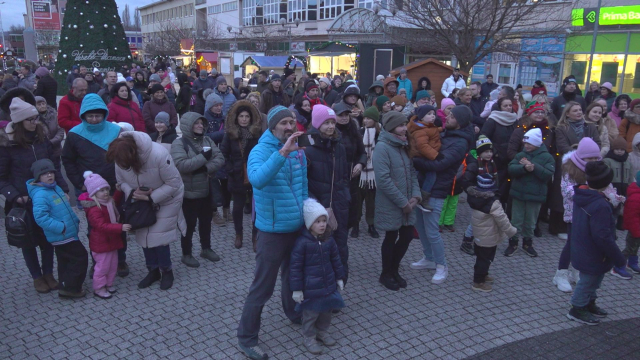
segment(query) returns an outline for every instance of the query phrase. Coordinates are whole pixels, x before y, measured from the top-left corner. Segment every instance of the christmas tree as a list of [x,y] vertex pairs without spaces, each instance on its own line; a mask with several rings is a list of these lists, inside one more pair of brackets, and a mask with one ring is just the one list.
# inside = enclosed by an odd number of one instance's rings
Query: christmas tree
[[59,95],[65,95],[68,91],[66,78],[74,65],[85,65],[90,72],[96,67],[103,74],[109,71],[119,71],[123,65],[131,62],[131,55],[129,47],[117,8],[115,0],[68,0],[66,6],[66,10],[60,38],[59,51],[54,74],[58,83],[58,89]]

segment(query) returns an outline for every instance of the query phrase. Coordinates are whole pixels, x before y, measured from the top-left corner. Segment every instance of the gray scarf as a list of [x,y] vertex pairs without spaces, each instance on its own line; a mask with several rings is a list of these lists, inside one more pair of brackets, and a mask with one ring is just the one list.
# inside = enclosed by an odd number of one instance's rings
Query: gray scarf
[[252,139],[253,137],[249,129],[249,127],[239,127],[240,133],[240,143],[243,151],[247,143],[248,139]]
[[584,129],[585,121],[582,119],[578,121],[568,121],[569,125],[576,135],[579,142],[583,137],[584,135]]

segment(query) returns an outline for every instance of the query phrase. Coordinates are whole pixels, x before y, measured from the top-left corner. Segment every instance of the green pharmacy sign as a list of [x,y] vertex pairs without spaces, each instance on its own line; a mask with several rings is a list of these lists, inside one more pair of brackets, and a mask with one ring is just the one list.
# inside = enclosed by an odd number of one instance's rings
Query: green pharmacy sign
[[597,8],[581,8],[572,10],[572,26],[583,27],[581,26],[592,27],[595,23],[598,19],[598,24],[602,26],[621,25],[640,25],[640,5],[634,5],[630,6],[602,7],[600,10],[599,18],[597,19]]

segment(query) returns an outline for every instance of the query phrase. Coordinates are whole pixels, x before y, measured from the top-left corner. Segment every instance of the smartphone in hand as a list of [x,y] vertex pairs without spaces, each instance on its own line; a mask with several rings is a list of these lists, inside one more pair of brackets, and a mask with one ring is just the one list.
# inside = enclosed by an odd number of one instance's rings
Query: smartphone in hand
[[297,142],[299,147],[313,146],[315,144],[315,140],[313,136],[313,135],[305,133],[298,137],[298,142]]

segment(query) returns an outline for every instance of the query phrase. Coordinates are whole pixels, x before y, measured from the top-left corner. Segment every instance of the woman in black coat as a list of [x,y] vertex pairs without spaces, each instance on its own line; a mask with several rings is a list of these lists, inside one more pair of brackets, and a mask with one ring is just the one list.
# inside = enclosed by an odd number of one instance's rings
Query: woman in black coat
[[[42,262],[38,258],[36,248],[23,248],[22,251],[25,262],[33,279],[35,289],[41,293],[46,293],[52,290],[56,290],[58,285],[53,275],[53,262],[54,248],[47,240],[41,228],[37,226],[33,214],[33,205],[29,198],[26,183],[30,179],[34,177],[30,166],[39,159],[49,159],[54,163],[56,168],[55,175],[57,184],[68,194],[69,189],[60,171],[60,158],[53,155],[53,148],[46,135],[44,127],[38,120],[38,113],[34,105],[32,116],[25,118],[14,116],[11,123],[4,129],[0,131],[0,193],[6,197],[5,213],[8,213],[15,206],[26,208],[31,221],[34,238],[41,252]],[[13,103],[28,104],[15,98]],[[26,114],[23,109],[20,114]]]
[[176,100],[176,108],[177,114],[181,116],[185,113],[190,111],[191,95],[191,86],[185,73],[179,73],[177,77],[178,84],[180,88]]
[[[312,113],[314,125],[306,133],[313,136],[315,141],[314,145],[306,147],[305,152],[307,159],[308,192],[310,197],[317,199],[325,208],[331,208],[337,221],[337,229],[332,233],[338,247],[345,274],[344,281],[346,285],[348,277],[348,247],[347,243],[349,207],[351,198],[349,184],[351,172],[347,159],[347,155],[342,140],[343,134],[337,129],[335,117],[328,114],[327,106],[317,104]],[[321,113],[325,114],[323,119],[318,120],[320,116],[316,115]]]
[[[248,180],[247,170],[247,163],[249,154],[258,141],[262,133],[262,118],[256,107],[246,100],[240,100],[235,103],[228,112],[225,124],[225,134],[220,145],[220,149],[225,158],[225,168],[228,176],[227,187],[232,196],[233,202],[232,214],[236,236],[234,244],[236,248],[241,248],[243,241],[243,209],[251,186]],[[255,252],[255,236],[252,236],[253,243]],[[256,230],[254,226],[254,235]]]

